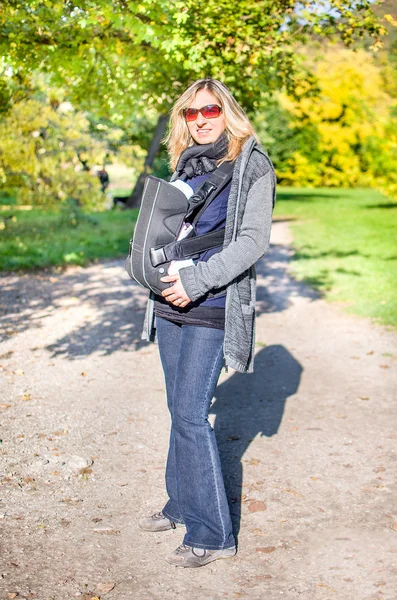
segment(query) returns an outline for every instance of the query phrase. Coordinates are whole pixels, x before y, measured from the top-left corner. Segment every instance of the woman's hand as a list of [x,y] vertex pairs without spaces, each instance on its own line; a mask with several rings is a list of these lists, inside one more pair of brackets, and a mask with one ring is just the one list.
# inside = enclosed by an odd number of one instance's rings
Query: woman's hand
[[168,288],[162,292],[162,295],[165,299],[167,301],[178,307],[184,307],[191,302],[190,298],[187,295],[180,280],[180,277],[178,273],[172,275],[168,275],[161,278],[161,282],[176,282],[173,286]]

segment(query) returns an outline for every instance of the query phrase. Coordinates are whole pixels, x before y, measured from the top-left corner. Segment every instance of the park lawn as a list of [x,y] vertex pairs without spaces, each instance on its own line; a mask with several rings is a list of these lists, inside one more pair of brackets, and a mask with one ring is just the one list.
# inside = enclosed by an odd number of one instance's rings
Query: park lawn
[[93,213],[84,213],[80,210],[68,212],[59,212],[39,209],[27,210],[17,210],[10,207],[10,209],[0,209],[0,271],[10,271],[43,268],[53,266],[60,266],[72,264],[85,265],[96,259],[105,259],[127,255],[129,243],[137,217],[137,209],[123,211],[119,209]]
[[274,217],[280,219],[289,217],[295,251],[291,269],[297,279],[304,280],[324,294],[325,299],[343,302],[347,310],[387,325],[397,326],[397,202],[376,191],[368,189],[298,188],[279,187]]
[[[304,280],[324,294],[328,300],[344,302],[346,309],[388,325],[397,326],[397,250],[396,245],[397,203],[375,191],[366,189],[304,188],[278,187],[275,219],[289,218],[296,251],[292,263],[293,274],[299,279]],[[11,208],[0,210],[0,271],[23,270],[72,264],[85,265],[94,260],[124,256],[128,251],[128,244],[137,216],[138,210],[111,210],[95,213],[45,211],[38,209],[24,211]]]

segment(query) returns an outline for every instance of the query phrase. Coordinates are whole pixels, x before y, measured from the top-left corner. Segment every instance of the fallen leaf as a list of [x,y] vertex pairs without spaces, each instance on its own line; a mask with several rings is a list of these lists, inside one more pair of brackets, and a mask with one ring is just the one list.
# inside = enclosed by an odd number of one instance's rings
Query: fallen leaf
[[373,349],[372,351],[367,352],[367,355],[373,355],[374,353]]
[[249,507],[248,507],[250,512],[255,512],[264,511],[268,508],[267,507],[264,501],[260,500],[254,500],[249,503]]
[[275,551],[277,547],[271,546],[267,547],[260,547],[256,548],[256,551],[262,553],[271,553]]
[[392,530],[397,531],[397,522],[396,522],[392,524],[391,527]]
[[87,467],[80,469],[79,472],[81,475],[84,475],[92,473],[92,469],[88,467]]
[[8,593],[7,596],[8,599],[12,599],[16,598],[19,594],[15,592],[16,593]]
[[117,584],[113,582],[109,582],[107,583],[100,583],[96,586],[96,590],[101,593],[104,594],[105,594],[113,590],[116,585]]
[[359,397],[360,400],[366,401],[370,399],[369,397]]
[[0,404],[0,410],[5,410],[11,407],[13,405],[9,404]]
[[118,535],[120,534],[120,530],[118,530],[106,527],[101,527],[99,528],[94,528],[93,532],[94,531],[96,533],[110,535]]
[[22,397],[22,401],[30,401],[31,399],[31,394],[27,393],[24,393]]
[[336,589],[329,586],[323,583],[318,583],[320,584],[315,584],[319,587],[321,587],[329,590],[333,592],[334,592],[338,591]]
[[384,364],[380,364],[379,367],[385,369],[391,368],[389,366],[389,365]]
[[85,372],[81,372],[81,376],[84,376],[85,378],[86,374]]
[[261,462],[261,460],[253,458],[251,459],[247,462],[248,465],[255,466],[259,465]]
[[68,434],[68,430],[64,429],[65,430],[57,430],[51,433],[51,435],[62,436],[66,435]]
[[255,529],[249,530],[256,536],[264,536],[265,534],[262,530],[258,528],[253,528]]
[[282,489],[281,491],[283,492],[290,493],[298,497],[303,498],[304,498],[304,496],[296,491],[292,489],[288,488],[286,489]]
[[22,369],[18,369],[12,372],[15,374],[18,375],[24,375],[24,371]]

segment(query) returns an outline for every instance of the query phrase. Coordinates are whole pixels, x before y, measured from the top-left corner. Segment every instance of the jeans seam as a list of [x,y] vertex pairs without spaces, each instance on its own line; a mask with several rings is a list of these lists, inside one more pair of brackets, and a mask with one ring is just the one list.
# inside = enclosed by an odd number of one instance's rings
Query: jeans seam
[[[213,475],[213,483],[217,502],[218,512],[222,528],[223,536],[223,540],[222,544],[226,543],[226,532],[221,510],[219,492],[216,476],[216,472],[214,460],[213,449],[211,445],[210,431],[207,427],[207,440],[211,462],[212,469]],[[217,366],[218,359],[223,349],[221,346],[211,371],[211,376],[208,383],[205,396],[207,398],[209,389],[211,385],[214,372],[216,364]]]

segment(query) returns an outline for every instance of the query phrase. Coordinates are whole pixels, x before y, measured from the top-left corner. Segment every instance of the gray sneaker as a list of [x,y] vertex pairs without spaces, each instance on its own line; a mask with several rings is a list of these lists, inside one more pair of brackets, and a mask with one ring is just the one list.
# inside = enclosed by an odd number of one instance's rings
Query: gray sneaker
[[167,530],[174,529],[178,526],[184,526],[184,523],[177,523],[168,519],[161,511],[156,513],[155,513],[150,516],[142,518],[139,522],[139,525],[142,530],[154,532],[166,531]]
[[165,559],[169,564],[181,567],[190,567],[192,568],[204,566],[209,563],[218,559],[222,559],[234,557],[237,552],[236,546],[225,549],[214,550],[195,548],[181,544],[174,552]]

